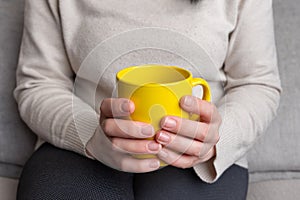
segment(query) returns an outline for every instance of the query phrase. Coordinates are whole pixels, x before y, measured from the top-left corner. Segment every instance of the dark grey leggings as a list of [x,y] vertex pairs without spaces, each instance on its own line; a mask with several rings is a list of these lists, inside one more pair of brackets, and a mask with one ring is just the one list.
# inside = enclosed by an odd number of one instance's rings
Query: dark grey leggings
[[140,200],[195,200],[193,199],[202,200],[206,199],[215,200],[219,199],[222,200],[241,200],[246,198],[248,183],[248,173],[247,169],[234,165],[225,172],[215,184],[208,184],[200,180],[195,173],[193,169],[180,169],[169,166],[154,172],[139,174],[126,173],[114,170],[98,162],[69,151],[63,150],[46,143],[36,151],[26,164],[20,179],[17,199],[36,200],[40,199],[43,200],[51,199],[55,200],[62,199],[68,199],[73,200],[80,199],[85,200],[89,199],[106,200],[131,200],[135,199]]

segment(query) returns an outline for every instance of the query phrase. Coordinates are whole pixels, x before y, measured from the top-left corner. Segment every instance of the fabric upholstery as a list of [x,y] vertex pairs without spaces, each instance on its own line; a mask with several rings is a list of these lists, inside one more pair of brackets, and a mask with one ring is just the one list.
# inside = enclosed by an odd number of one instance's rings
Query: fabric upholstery
[[34,145],[35,137],[20,118],[17,109],[17,105],[12,95],[13,90],[15,86],[15,71],[17,64],[19,47],[22,35],[23,13],[24,2],[21,0],[0,0],[0,34],[1,32],[0,42],[1,46],[0,51],[0,76],[1,74],[0,83],[0,176],[14,177],[18,177],[22,166],[32,152]]
[[258,143],[249,155],[249,166],[250,172],[283,171],[287,171],[300,172],[300,106],[299,102],[300,96],[300,67],[300,39],[299,35],[300,29],[300,15],[299,17],[300,9],[298,2],[291,0],[284,1],[274,0],[275,28],[279,65],[279,69],[281,76],[283,91],[281,99],[281,104],[279,108],[277,117],[270,126],[266,133],[265,137],[261,138]]
[[247,200],[292,200],[299,199],[300,193],[299,189],[300,187],[300,181],[299,179],[297,180],[274,180],[256,183],[253,183],[249,185],[248,194]]

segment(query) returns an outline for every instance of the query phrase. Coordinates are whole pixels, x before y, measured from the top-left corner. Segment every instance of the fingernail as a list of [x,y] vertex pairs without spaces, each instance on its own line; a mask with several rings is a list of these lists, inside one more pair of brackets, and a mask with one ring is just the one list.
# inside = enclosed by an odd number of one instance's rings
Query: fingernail
[[124,102],[123,104],[122,102],[121,108],[122,112],[130,112],[130,106],[129,102]]
[[164,143],[164,144],[169,143],[171,138],[168,134],[161,132],[158,137],[158,139],[157,137],[158,141]]
[[190,107],[188,106],[192,106],[193,101],[191,97],[187,96],[185,96],[184,101],[184,105]]
[[151,160],[149,164],[149,167],[152,168],[159,168],[160,166],[160,162],[157,160]]
[[154,128],[152,126],[148,125],[149,126],[143,126],[141,132],[143,135],[148,136],[152,136],[154,132]]
[[167,117],[164,122],[163,126],[165,127],[163,128],[172,128],[176,127],[176,121],[174,119]]
[[158,151],[159,150],[161,145],[155,142],[152,142],[148,143],[148,149],[151,151]]

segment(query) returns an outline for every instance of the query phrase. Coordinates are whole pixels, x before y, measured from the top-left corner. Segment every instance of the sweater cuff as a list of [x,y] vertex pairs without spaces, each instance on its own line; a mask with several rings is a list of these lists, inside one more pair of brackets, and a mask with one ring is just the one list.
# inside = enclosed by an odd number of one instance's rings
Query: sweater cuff
[[213,183],[218,180],[218,178],[222,175],[224,171],[232,165],[243,156],[243,151],[241,151],[241,143],[240,138],[241,130],[237,123],[235,119],[235,115],[227,110],[223,109],[222,108],[218,110],[223,117],[222,122],[220,129],[220,139],[216,146],[216,156],[212,159],[204,163],[201,163],[193,167],[197,175],[204,181],[208,183]]
[[94,135],[99,124],[99,119],[96,113],[91,110],[87,110],[77,113],[73,114],[73,119],[67,128],[66,133],[65,139],[63,144],[64,148],[74,151],[83,155],[87,157],[92,158],[87,152],[86,148],[87,144],[89,141],[93,136]]

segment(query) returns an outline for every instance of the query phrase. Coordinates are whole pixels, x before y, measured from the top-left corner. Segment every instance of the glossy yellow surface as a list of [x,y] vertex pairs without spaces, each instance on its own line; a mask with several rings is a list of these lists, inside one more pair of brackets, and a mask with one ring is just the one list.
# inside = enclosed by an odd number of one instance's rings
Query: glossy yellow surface
[[[193,78],[191,73],[185,69],[173,66],[155,65],[143,65],[141,66],[134,66],[126,68],[117,73],[118,97],[121,97],[131,99],[135,105],[135,110],[130,117],[131,120],[144,122],[152,124],[155,130],[156,131],[160,129],[160,120],[167,115],[178,116],[184,118],[190,118],[189,114],[181,109],[179,105],[180,98],[186,95],[192,95],[192,88],[198,85],[201,85],[203,89],[203,99],[209,102],[211,97],[209,85],[204,79],[198,78]],[[138,155],[139,158],[146,158],[153,157],[152,155]]]

